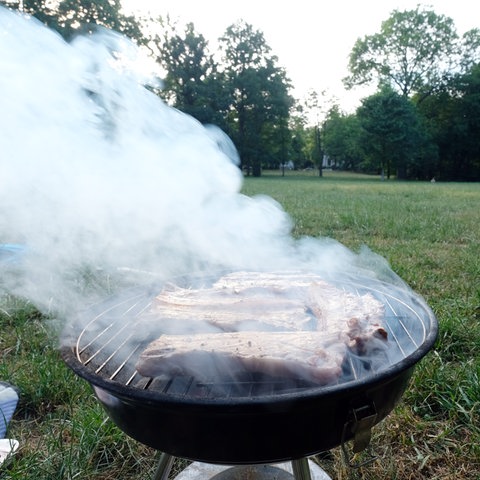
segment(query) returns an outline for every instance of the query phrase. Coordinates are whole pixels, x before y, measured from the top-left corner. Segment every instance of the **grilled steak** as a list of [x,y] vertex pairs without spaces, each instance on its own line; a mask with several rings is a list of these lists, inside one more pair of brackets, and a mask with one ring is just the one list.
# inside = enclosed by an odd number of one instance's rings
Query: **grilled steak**
[[169,324],[168,332],[172,333],[170,326],[175,325],[179,332],[186,331],[208,332],[214,327],[219,330],[228,332],[249,330],[264,331],[295,331],[314,330],[333,333],[350,331],[351,327],[347,321],[356,319],[354,330],[381,327],[385,307],[370,294],[359,295],[346,292],[326,282],[318,276],[310,274],[283,273],[238,272],[224,276],[209,288],[188,289],[171,286],[164,289],[156,298],[153,306],[148,315],[153,321]]
[[268,291],[252,296],[213,289],[199,290],[182,290],[164,291],[156,300],[155,305],[149,314],[155,321],[162,319],[164,323],[175,322],[179,329],[186,325],[191,326],[198,331],[207,330],[212,326],[222,331],[254,330],[291,331],[316,329],[317,319],[306,303],[297,299],[283,298]]
[[223,376],[243,370],[282,375],[299,375],[322,384],[330,382],[341,374],[341,365],[348,351],[362,356],[385,346],[387,334],[382,325],[384,306],[370,294],[360,295],[347,292],[332,285],[313,274],[238,272],[222,277],[209,288],[186,289],[175,286],[166,287],[156,298],[146,320],[164,323],[163,335],[152,342],[140,356],[137,369],[142,375],[152,377],[176,374],[184,374],[202,378],[219,375]]
[[300,378],[322,385],[330,383],[338,379],[341,373],[341,368],[346,350],[346,339],[339,335],[328,335],[318,332],[265,332],[260,335],[256,332],[232,332],[224,333],[185,335],[164,335],[151,343],[141,355],[137,365],[138,373],[148,377],[183,375],[192,376],[200,380],[212,378],[223,378],[247,371],[282,377]]
[[308,287],[314,279],[309,280],[296,274],[267,274],[255,272],[238,272],[221,278],[209,288],[191,289],[180,288],[174,285],[166,288],[156,297],[154,305],[150,313],[155,320],[175,321],[180,328],[185,324],[195,323],[197,331],[208,330],[207,326],[213,326],[223,331],[254,330],[292,331],[316,329],[317,319],[307,304]]

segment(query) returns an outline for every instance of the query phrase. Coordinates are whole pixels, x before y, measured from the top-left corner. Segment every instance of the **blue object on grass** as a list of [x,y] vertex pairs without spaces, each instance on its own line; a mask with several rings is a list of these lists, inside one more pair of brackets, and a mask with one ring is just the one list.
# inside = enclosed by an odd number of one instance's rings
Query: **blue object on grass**
[[0,265],[5,264],[14,263],[18,261],[22,255],[25,250],[25,246],[18,244],[0,244]]
[[12,417],[17,405],[19,398],[16,389],[12,387],[12,386],[5,382],[0,382],[0,439],[5,438],[7,427]]

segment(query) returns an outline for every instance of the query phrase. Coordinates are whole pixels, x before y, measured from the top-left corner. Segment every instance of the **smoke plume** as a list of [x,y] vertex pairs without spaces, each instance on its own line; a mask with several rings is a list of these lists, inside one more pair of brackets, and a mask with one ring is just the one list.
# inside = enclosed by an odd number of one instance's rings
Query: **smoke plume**
[[69,43],[34,19],[0,9],[0,242],[25,245],[24,255],[14,270],[4,269],[2,276],[3,288],[26,297],[43,309],[53,308],[65,313],[118,286],[202,271],[246,269],[255,270],[306,269],[318,272],[356,272],[375,276],[366,262],[368,255],[356,255],[333,240],[308,238],[296,241],[291,237],[292,220],[276,202],[266,197],[250,198],[241,194],[242,175],[237,165],[237,155],[231,141],[215,127],[205,127],[192,118],[166,105],[147,87],[156,85],[154,69],[127,38],[106,30],[78,37]]

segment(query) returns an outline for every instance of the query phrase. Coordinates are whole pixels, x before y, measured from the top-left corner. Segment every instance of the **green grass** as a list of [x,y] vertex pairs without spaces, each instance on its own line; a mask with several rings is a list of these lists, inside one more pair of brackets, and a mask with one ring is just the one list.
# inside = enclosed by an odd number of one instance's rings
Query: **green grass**
[[[314,173],[287,172],[284,178],[276,172],[266,172],[261,178],[246,178],[243,190],[246,195],[266,194],[277,200],[292,217],[294,236],[331,237],[357,252],[364,244],[388,260],[394,271],[427,300],[440,322],[439,339],[433,351],[427,355],[417,367],[410,387],[393,413],[373,430],[372,449],[379,459],[370,465],[353,471],[345,465],[339,448],[319,462],[334,479],[443,479],[480,479],[480,263],[480,184],[382,182],[374,177],[328,172],[321,179]],[[57,350],[56,324],[22,301],[5,297],[0,305],[0,378],[18,386],[21,393],[21,400],[8,434],[20,441],[21,448],[6,468],[0,468],[0,478],[45,480],[86,479],[147,479],[155,470],[155,452],[129,439],[107,419],[88,386],[63,364]]]

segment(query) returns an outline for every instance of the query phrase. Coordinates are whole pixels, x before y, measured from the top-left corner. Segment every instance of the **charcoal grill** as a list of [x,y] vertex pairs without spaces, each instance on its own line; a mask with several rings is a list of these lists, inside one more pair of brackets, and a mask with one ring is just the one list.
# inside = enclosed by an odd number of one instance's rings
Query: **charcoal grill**
[[128,296],[116,297],[87,311],[88,322],[73,322],[66,331],[61,353],[64,360],[75,373],[91,384],[98,399],[117,426],[132,438],[164,453],[168,458],[179,457],[195,461],[224,465],[268,464],[303,459],[353,440],[354,451],[362,450],[368,443],[372,427],[385,418],[399,401],[408,384],[415,366],[434,344],[438,328],[435,316],[420,297],[406,289],[377,281],[349,277],[341,280],[327,280],[348,292],[360,295],[370,293],[385,305],[385,327],[388,333],[388,355],[380,351],[376,358],[358,358],[352,354],[347,356],[343,366],[344,373],[335,385],[319,386],[301,379],[270,377],[251,373],[239,378],[202,381],[180,375],[165,379],[142,377],[135,369],[135,364],[143,348],[161,333],[165,326],[154,332],[145,330],[141,320],[160,288],[132,290]]

